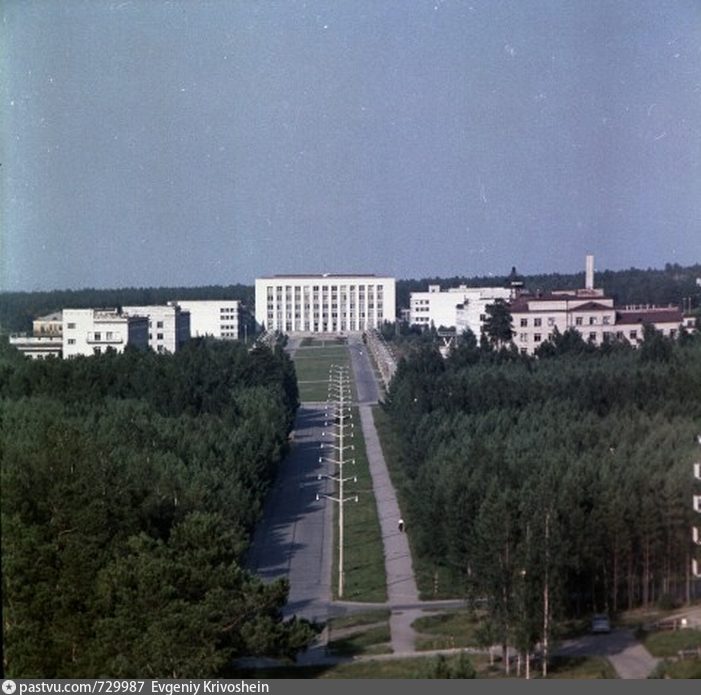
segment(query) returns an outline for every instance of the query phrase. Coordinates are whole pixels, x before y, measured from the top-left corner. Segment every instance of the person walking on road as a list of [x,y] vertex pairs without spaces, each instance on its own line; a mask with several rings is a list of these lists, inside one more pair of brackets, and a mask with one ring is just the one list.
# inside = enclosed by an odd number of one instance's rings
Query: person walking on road
[[404,522],[402,518],[400,518],[398,522],[398,528],[399,532],[403,532],[404,530]]

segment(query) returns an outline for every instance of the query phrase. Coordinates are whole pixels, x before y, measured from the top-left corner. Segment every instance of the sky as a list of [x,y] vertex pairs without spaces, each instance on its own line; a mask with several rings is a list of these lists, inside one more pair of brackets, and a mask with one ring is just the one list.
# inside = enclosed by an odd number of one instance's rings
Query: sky
[[3,0],[0,11],[0,290],[252,283],[255,277],[280,273],[369,272],[399,277],[506,275],[514,265],[522,273],[583,271],[585,253],[595,254],[597,270],[701,262],[701,3],[697,0],[117,0]]

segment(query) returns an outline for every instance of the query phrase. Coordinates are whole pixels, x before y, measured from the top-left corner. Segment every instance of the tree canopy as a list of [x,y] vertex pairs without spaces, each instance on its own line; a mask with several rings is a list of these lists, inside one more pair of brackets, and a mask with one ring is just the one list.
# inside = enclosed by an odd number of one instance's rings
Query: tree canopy
[[196,340],[174,355],[132,352],[66,360],[20,360],[7,349],[0,356],[0,460],[2,467],[2,538],[6,671],[16,677],[216,677],[237,655],[293,655],[308,644],[314,629],[303,621],[281,619],[288,586],[283,582],[264,584],[243,569],[243,559],[266,492],[284,453],[298,400],[293,364],[280,349],[258,348],[250,353],[238,343]]

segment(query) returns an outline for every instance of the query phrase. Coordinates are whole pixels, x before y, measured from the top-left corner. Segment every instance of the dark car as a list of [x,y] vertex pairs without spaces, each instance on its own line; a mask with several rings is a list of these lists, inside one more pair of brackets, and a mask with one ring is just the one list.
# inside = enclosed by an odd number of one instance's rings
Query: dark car
[[595,614],[592,619],[591,633],[596,634],[606,634],[611,632],[611,629],[609,617],[605,614]]

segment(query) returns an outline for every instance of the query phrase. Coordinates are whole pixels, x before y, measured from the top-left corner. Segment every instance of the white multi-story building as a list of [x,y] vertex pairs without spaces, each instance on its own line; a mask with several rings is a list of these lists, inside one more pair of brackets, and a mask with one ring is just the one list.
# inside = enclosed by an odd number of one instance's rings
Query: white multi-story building
[[502,287],[468,287],[464,285],[442,291],[439,285],[430,285],[427,292],[412,292],[410,296],[410,313],[409,320],[411,324],[428,327],[432,325],[436,328],[456,329],[457,334],[469,329],[479,338],[486,315],[486,307],[499,299],[508,300],[511,296],[511,289]]
[[148,347],[148,318],[144,316],[134,316],[119,312],[115,309],[64,309],[62,315],[63,357],[99,354],[111,349],[121,353],[128,344],[144,350]]
[[394,321],[396,317],[396,295],[394,278],[363,275],[324,274],[320,275],[294,275],[276,276],[256,279],[255,315],[257,323],[267,330],[275,330],[287,333],[303,332],[316,333],[331,333],[363,331],[381,326],[385,321]]
[[178,300],[168,304],[173,305],[177,304],[184,311],[190,312],[190,336],[194,338],[208,336],[220,339],[234,340],[240,338],[240,326],[241,302],[237,300]]
[[173,353],[181,348],[190,337],[190,315],[188,311],[184,311],[177,303],[166,305],[124,306],[123,311],[131,315],[147,316],[149,323],[149,346],[158,353]]

